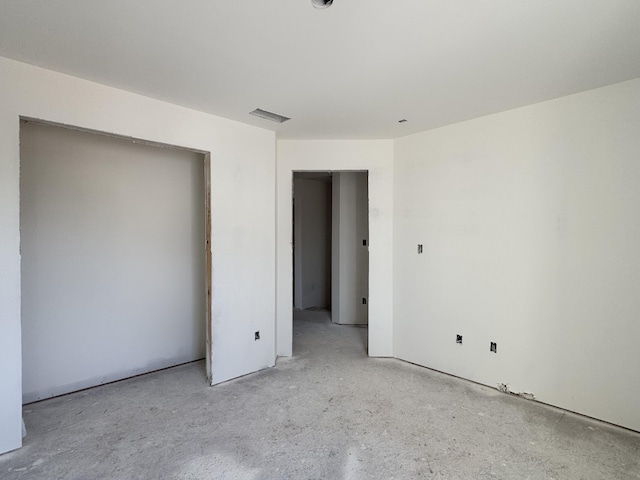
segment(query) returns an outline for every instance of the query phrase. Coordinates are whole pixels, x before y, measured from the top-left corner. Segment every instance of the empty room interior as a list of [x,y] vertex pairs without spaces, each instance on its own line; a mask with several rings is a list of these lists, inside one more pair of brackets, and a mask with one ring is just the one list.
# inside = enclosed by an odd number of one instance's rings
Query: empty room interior
[[136,2],[0,0],[0,479],[170,478],[261,479],[414,479],[640,479],[640,3],[634,0],[540,2],[536,1],[330,0]]

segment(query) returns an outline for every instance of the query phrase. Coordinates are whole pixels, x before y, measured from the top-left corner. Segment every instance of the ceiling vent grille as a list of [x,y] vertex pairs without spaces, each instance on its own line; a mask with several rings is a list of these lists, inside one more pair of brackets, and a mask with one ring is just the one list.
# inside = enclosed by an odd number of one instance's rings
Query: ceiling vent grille
[[274,113],[264,110],[258,108],[253,111],[249,114],[278,123],[282,123],[290,120],[290,118]]

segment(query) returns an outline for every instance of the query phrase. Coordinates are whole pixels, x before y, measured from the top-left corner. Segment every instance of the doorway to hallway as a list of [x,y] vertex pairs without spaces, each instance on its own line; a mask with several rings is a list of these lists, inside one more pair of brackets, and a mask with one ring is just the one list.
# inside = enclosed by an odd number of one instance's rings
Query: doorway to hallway
[[294,321],[304,311],[326,311],[332,323],[342,325],[354,325],[364,327],[368,326],[369,248],[368,173],[364,171],[334,171],[330,172],[293,172],[293,295]]

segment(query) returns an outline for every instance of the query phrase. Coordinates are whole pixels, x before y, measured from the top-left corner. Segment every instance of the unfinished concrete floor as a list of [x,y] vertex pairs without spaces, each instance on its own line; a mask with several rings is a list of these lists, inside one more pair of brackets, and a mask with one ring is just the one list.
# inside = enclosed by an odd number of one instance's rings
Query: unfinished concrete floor
[[367,329],[332,325],[326,312],[298,312],[294,330],[294,358],[279,360],[276,367],[213,388],[206,385],[203,363],[186,365],[26,406],[24,412],[28,432],[23,449],[0,456],[0,479],[415,479],[640,479],[640,435],[500,393],[496,391],[392,359],[368,359],[365,354]]

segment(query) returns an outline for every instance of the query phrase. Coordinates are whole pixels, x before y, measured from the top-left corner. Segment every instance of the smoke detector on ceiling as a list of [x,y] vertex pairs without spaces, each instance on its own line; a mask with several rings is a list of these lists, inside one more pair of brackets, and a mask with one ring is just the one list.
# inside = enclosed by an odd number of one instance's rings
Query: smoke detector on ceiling
[[323,8],[327,8],[331,6],[333,2],[333,0],[311,0],[312,5],[316,8],[322,9]]

